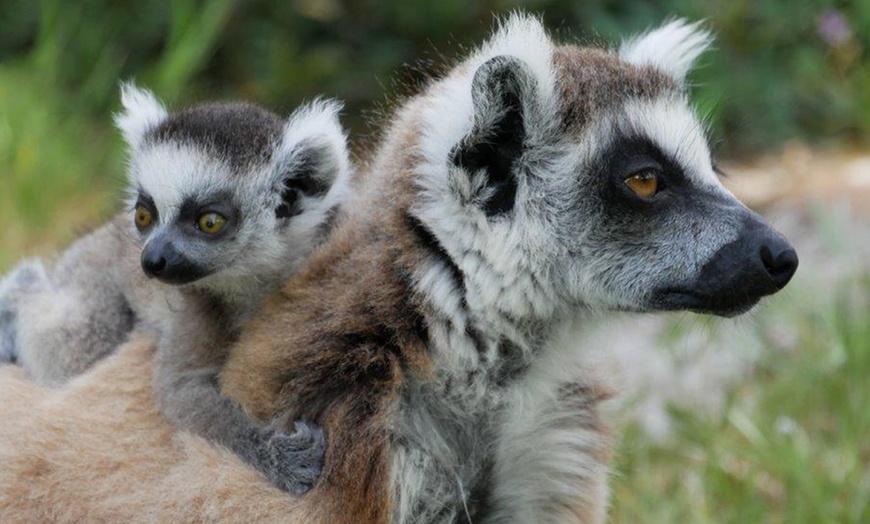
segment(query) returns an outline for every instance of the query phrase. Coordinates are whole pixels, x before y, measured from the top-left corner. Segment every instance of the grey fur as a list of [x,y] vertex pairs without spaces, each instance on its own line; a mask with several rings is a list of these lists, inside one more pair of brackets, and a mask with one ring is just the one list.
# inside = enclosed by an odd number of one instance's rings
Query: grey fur
[[[301,421],[275,421],[265,425],[248,417],[237,404],[220,394],[217,378],[239,328],[279,284],[298,269],[324,236],[324,225],[331,222],[350,178],[345,139],[337,120],[338,104],[320,101],[301,109],[287,122],[252,104],[208,105],[169,115],[149,93],[124,87],[125,112],[117,119],[131,148],[130,183],[133,198],[152,207],[153,224],[138,231],[131,214],[123,213],[106,225],[74,243],[46,273],[40,260],[22,262],[0,285],[0,360],[20,363],[36,382],[56,386],[79,374],[123,342],[134,327],[156,335],[158,349],[153,389],[162,412],[175,424],[230,449],[267,476],[279,488],[299,495],[312,487],[320,475],[325,445],[321,428]],[[147,279],[142,266],[149,247],[169,245],[193,269],[178,286]],[[229,219],[222,235],[208,236],[195,226],[198,215],[218,209]],[[294,214],[275,213],[291,197]]]
[[256,105],[248,103],[220,103],[218,104],[204,104],[173,113],[158,126],[147,133],[146,139],[155,142],[189,142],[209,151],[213,155],[225,158],[231,161],[235,169],[242,170],[254,163],[268,161],[274,150],[274,145],[281,135],[283,123],[277,116]]
[[253,423],[236,402],[220,394],[217,377],[225,362],[234,331],[239,324],[240,316],[212,297],[197,294],[184,297],[183,308],[171,317],[160,341],[155,374],[154,390],[161,411],[178,426],[226,446],[261,471],[280,489],[299,495],[312,488],[320,474],[325,446],[322,429],[299,420],[294,431],[286,433],[284,421],[276,421],[265,427]]
[[75,242],[47,272],[39,259],[22,261],[6,279],[11,285],[0,288],[0,302],[5,304],[2,316],[6,321],[0,323],[0,337],[3,341],[4,353],[26,369],[38,382],[52,386],[59,385],[85,370],[125,340],[133,325],[133,317],[114,270],[123,242],[113,224],[109,224]]

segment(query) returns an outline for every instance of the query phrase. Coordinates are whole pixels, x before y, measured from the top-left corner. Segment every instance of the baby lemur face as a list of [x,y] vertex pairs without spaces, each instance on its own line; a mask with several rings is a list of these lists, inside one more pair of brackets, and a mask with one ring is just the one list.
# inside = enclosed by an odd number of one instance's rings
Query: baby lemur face
[[129,167],[131,221],[142,242],[141,266],[146,275],[174,285],[193,284],[215,288],[250,285],[250,280],[280,279],[296,270],[313,249],[324,232],[331,210],[341,200],[349,175],[345,139],[337,120],[338,104],[318,102],[300,109],[286,122],[256,105],[240,103],[202,105],[169,114],[151,94],[127,85],[123,93],[125,111],[116,119],[131,147]]

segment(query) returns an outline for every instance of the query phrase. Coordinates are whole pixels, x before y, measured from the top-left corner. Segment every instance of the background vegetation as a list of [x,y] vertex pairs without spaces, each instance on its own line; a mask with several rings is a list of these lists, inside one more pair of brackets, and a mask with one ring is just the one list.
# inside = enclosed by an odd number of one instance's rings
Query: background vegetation
[[[870,2],[823,0],[784,2],[777,0],[403,0],[291,0],[280,2],[229,0],[176,0],[172,2],[0,0],[0,269],[1,273],[23,255],[46,253],[103,220],[115,209],[123,179],[123,147],[111,125],[119,79],[134,78],[175,107],[206,99],[246,98],[286,113],[302,101],[321,93],[347,101],[345,121],[359,138],[376,134],[378,119],[396,98],[412,91],[465,48],[479,42],[491,28],[492,16],[519,7],[541,14],[557,36],[587,43],[610,43],[676,15],[705,20],[717,32],[716,50],[705,57],[693,78],[697,103],[710,117],[725,156],[753,155],[795,139],[820,146],[865,147],[870,139]],[[774,352],[730,395],[722,417],[677,411],[675,438],[660,443],[632,425],[623,437],[614,489],[616,522],[870,522],[870,440],[870,388],[865,377],[870,376],[870,283],[860,282],[823,311],[800,310],[792,319],[796,337],[789,357]]]
[[870,2],[857,1],[807,0],[785,3],[775,0],[443,0],[391,1],[291,0],[284,2],[228,0],[179,0],[171,2],[22,0],[0,0],[0,184],[0,220],[13,226],[0,229],[0,270],[17,254],[71,238],[69,232],[87,223],[86,217],[104,216],[121,181],[122,147],[111,126],[110,112],[117,108],[117,82],[132,77],[175,107],[203,99],[246,98],[286,113],[303,100],[321,93],[347,101],[346,122],[358,137],[373,133],[388,101],[409,92],[464,48],[480,41],[492,25],[492,17],[518,7],[541,14],[557,35],[593,43],[612,43],[674,15],[705,20],[717,32],[717,51],[708,54],[694,76],[698,105],[710,117],[725,154],[756,153],[797,137],[810,142],[864,144],[870,134],[870,64],[866,57],[870,36]]
[[[743,326],[766,342],[755,368],[730,390],[721,413],[706,414],[694,409],[672,409],[673,433],[663,440],[653,439],[634,422],[624,429],[612,484],[614,507],[611,513],[613,523],[723,523],[856,524],[870,522],[870,412],[870,300],[870,278],[860,277],[834,286],[830,301],[809,293],[778,296]],[[782,315],[790,332],[785,343],[770,340],[773,313]],[[680,338],[689,335],[686,323],[670,322]]]

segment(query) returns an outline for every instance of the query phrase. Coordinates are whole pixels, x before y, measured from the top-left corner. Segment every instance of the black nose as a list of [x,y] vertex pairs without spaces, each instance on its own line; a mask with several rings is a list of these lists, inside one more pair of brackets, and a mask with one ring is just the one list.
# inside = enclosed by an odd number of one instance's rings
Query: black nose
[[165,271],[167,264],[167,260],[159,250],[150,250],[146,249],[143,253],[141,263],[143,270],[148,277],[153,278],[158,277]]
[[184,255],[183,251],[177,248],[173,239],[165,237],[157,237],[149,242],[143,250],[141,257],[141,265],[145,274],[151,278],[156,278],[162,282],[174,285],[188,284],[209,275],[213,270],[197,263]]
[[762,245],[759,253],[762,264],[778,290],[784,288],[794,275],[798,266],[798,257],[796,252],[793,248],[783,241],[767,243]]
[[787,285],[795,273],[798,266],[798,255],[785,238],[771,227],[759,216],[754,213],[748,213],[742,228],[734,241],[721,247],[703,266],[696,282],[688,289],[667,290],[671,294],[663,293],[663,307],[673,309],[687,309],[727,316],[732,316],[748,310],[763,297],[777,292]]

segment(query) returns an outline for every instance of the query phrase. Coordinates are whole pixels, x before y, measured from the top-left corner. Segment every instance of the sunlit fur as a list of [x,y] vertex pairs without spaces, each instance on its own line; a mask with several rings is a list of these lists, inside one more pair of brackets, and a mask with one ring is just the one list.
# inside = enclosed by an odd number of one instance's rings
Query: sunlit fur
[[[296,429],[265,427],[245,416],[238,405],[220,394],[215,381],[237,330],[286,277],[294,273],[327,235],[347,191],[351,174],[345,137],[337,117],[340,106],[334,102],[318,101],[303,107],[285,121],[252,104],[207,104],[169,114],[152,94],[126,83],[122,88],[122,112],[115,118],[130,147],[128,209],[108,224],[76,241],[46,272],[39,261],[24,261],[0,286],[0,358],[19,363],[37,383],[61,385],[115,349],[136,326],[157,336],[160,344],[153,388],[161,412],[180,428],[194,432],[232,450],[284,490],[301,494],[318,478],[323,453],[322,432],[301,422]],[[200,278],[178,286],[147,278],[140,259],[153,243],[164,250],[170,241],[174,263]],[[196,227],[200,214],[214,206],[228,215],[221,236],[210,236]],[[134,224],[133,210],[139,199],[153,207],[153,221],[142,228]]]

